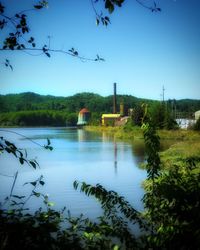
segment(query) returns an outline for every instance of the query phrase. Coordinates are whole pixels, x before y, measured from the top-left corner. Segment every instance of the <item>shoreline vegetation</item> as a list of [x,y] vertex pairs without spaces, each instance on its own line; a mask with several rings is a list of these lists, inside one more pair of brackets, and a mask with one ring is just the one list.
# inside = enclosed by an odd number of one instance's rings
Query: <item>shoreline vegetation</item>
[[[126,129],[125,127],[99,126],[86,126],[83,128],[87,131],[94,132],[104,132],[111,136],[113,136],[117,139],[125,139],[129,140],[136,139],[143,139],[143,134],[140,126],[134,126],[130,129]],[[161,140],[170,140],[170,139],[182,141],[189,140],[193,140],[197,141],[200,140],[200,133],[199,131],[180,129],[173,130],[169,130],[159,129],[161,130],[157,130],[157,132]]]
[[35,127],[39,127],[56,126],[54,127],[63,126],[75,126],[77,122],[77,114],[75,113],[67,113],[63,111],[49,110],[25,110],[27,111],[10,112],[0,113],[0,126],[3,127],[31,127],[31,126]]

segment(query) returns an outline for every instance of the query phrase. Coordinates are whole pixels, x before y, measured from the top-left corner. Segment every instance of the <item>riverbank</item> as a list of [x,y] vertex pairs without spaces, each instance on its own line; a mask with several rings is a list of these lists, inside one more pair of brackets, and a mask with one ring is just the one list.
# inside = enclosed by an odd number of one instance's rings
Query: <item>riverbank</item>
[[[168,169],[173,165],[181,166],[183,162],[186,162],[192,160],[196,160],[200,160],[200,141],[181,141],[183,142],[178,142],[170,147],[170,148],[160,153],[161,160],[166,170],[167,169]],[[197,162],[197,163],[200,167],[200,163]]]

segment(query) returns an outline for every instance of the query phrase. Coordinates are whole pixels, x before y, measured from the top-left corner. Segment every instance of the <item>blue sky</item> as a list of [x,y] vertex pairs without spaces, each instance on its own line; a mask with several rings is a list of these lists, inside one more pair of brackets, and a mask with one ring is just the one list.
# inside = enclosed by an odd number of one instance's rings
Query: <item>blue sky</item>
[[[40,56],[31,56],[21,52],[1,52],[1,61],[9,58],[14,68],[13,72],[0,65],[0,94],[15,93],[30,91],[42,94],[49,94],[59,96],[69,96],[79,92],[93,92],[105,96],[112,94],[113,82],[117,83],[117,93],[122,94],[128,94],[140,97],[161,100],[162,86],[164,85],[166,99],[181,99],[185,98],[200,99],[200,17],[199,13],[200,7],[200,0],[157,0],[158,5],[163,9],[160,13],[152,13],[138,4],[133,0],[126,0],[122,8],[118,8],[110,17],[112,23],[107,28],[103,26],[96,26],[94,13],[89,0],[60,0],[56,1],[50,0],[48,9],[28,14],[30,19],[31,34],[35,37],[37,46],[41,47],[47,41],[47,37],[51,35],[51,49],[68,49],[75,47],[81,55],[88,57],[95,57],[97,53],[104,58],[106,62],[82,62],[75,58],[61,54],[52,54],[50,59],[44,55]],[[29,8],[36,1],[28,0],[6,0],[2,1],[7,7],[8,14]],[[4,34],[0,34],[1,42]]]

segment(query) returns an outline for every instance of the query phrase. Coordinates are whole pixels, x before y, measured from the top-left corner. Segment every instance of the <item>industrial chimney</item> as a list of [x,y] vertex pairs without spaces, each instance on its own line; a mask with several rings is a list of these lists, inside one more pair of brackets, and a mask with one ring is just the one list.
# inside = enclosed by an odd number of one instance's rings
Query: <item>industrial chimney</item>
[[116,83],[114,83],[114,89],[113,102],[113,114],[116,114],[117,112],[117,106],[116,93]]

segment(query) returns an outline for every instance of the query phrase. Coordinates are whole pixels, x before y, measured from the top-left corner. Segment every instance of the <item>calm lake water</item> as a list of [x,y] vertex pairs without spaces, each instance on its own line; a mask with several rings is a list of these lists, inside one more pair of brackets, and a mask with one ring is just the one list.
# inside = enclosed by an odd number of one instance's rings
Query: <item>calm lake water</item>
[[[143,195],[143,190],[141,186],[142,181],[146,178],[146,171],[138,168],[139,164],[144,161],[144,149],[142,143],[132,143],[115,141],[104,134],[98,134],[74,128],[11,128],[10,131],[19,133],[43,145],[47,143],[46,138],[49,138],[54,149],[53,151],[46,150],[39,147],[23,137],[6,131],[8,129],[1,129],[0,135],[13,142],[20,148],[26,148],[29,159],[36,159],[41,166],[36,170],[26,165],[21,166],[14,157],[6,153],[0,155],[0,201],[2,202],[5,197],[9,195],[13,181],[13,177],[6,176],[13,176],[18,170],[19,172],[13,194],[20,195],[28,195],[31,191],[31,185],[22,185],[26,182],[33,181],[42,175],[44,176],[45,185],[40,187],[39,191],[49,195],[49,200],[55,203],[54,209],[61,209],[65,206],[72,211],[73,216],[82,213],[91,218],[98,216],[101,212],[100,206],[93,197],[88,197],[84,194],[74,190],[73,183],[75,180],[84,181],[90,184],[95,184],[100,183],[109,190],[117,191],[121,195],[125,197],[134,207],[140,210],[142,209],[141,199]],[[32,210],[41,206],[42,202],[40,198],[34,197],[28,201],[27,206]]]

